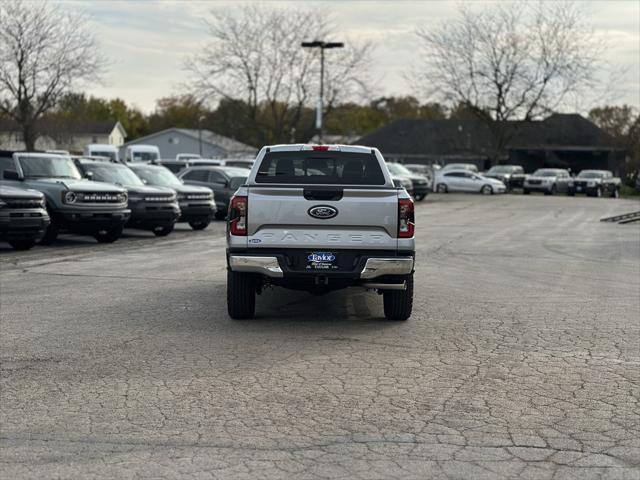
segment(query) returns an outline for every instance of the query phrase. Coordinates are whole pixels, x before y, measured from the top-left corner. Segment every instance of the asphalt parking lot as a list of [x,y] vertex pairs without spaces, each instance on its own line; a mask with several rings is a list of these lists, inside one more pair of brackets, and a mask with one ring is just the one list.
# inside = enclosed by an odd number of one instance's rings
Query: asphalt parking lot
[[559,479],[571,478],[640,479],[640,224],[623,225],[599,223],[600,216],[638,210],[638,201],[576,197],[433,195],[417,205],[418,253],[414,314],[407,323],[383,320],[381,296],[355,289],[318,297],[284,290],[269,290],[258,299],[256,320],[234,322],[226,316],[224,226],[220,221],[202,233],[181,228],[169,237],[158,239],[147,233],[131,233],[113,245],[98,245],[91,239],[64,236],[57,246],[18,253],[0,246],[1,381],[0,386],[0,469],[4,478],[248,478]]

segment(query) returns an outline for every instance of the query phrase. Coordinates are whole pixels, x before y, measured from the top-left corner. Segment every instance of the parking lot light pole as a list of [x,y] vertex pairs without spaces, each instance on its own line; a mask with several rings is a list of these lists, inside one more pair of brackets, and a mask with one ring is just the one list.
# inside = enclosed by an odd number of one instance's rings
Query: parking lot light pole
[[204,116],[200,116],[198,119],[198,127],[199,147],[199,155],[202,159],[203,150],[202,149],[202,122],[203,122],[205,118]]
[[316,128],[318,129],[319,141],[321,144],[323,141],[323,118],[324,84],[324,49],[341,48],[345,47],[343,42],[328,42],[317,40],[309,42],[302,42],[301,45],[304,48],[320,48],[320,89],[316,120]]

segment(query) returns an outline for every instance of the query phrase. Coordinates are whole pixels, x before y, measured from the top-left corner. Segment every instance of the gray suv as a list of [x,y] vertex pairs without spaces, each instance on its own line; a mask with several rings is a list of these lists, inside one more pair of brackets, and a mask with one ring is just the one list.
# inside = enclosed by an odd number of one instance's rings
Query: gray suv
[[0,171],[3,185],[33,189],[44,193],[46,205],[51,221],[40,243],[48,245],[54,242],[60,231],[69,231],[74,233],[94,236],[100,243],[112,243],[120,237],[123,227],[131,212],[127,207],[127,193],[123,188],[104,183],[87,181],[83,178],[69,156],[39,153],[0,151]]
[[33,247],[44,234],[50,222],[45,206],[44,195],[38,191],[23,189],[0,185],[0,241],[6,241],[17,250],[27,250]]

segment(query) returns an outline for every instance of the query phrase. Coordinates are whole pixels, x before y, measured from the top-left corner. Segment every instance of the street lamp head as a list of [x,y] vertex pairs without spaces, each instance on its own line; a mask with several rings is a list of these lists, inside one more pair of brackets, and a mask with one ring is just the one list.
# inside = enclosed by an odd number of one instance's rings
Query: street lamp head
[[302,47],[307,48],[313,48],[322,47],[324,44],[324,42],[317,40],[313,40],[315,41],[307,42],[302,42],[301,45]]
[[310,42],[301,42],[301,46],[305,48],[319,48],[323,49],[340,48],[344,47],[344,42],[326,42],[318,40],[315,40]]

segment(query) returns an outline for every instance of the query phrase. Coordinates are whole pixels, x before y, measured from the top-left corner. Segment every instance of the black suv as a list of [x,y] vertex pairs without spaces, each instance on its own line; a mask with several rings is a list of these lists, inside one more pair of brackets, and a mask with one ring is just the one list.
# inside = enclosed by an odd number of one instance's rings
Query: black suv
[[0,185],[0,241],[6,241],[17,250],[27,250],[33,247],[39,239],[41,239],[50,223],[50,219],[46,211],[44,195],[39,191],[23,189]]
[[524,182],[526,176],[523,167],[518,165],[497,165],[492,167],[482,175],[486,177],[496,179],[502,181],[509,191],[515,188],[519,189],[523,188]]
[[207,187],[213,190],[217,211],[216,218],[220,220],[226,218],[228,208],[231,197],[240,186],[244,184],[251,170],[243,168],[231,167],[200,166],[187,168],[179,173],[177,176],[187,184]]
[[177,192],[178,200],[181,212],[178,222],[187,222],[195,230],[203,230],[209,225],[216,213],[216,206],[214,200],[214,193],[210,188],[188,185],[186,185],[169,170],[165,166],[141,164],[130,164],[129,167],[146,185],[171,188]]
[[121,186],[127,190],[129,197],[129,207],[131,211],[131,215],[126,225],[129,228],[137,228],[151,231],[157,236],[165,236],[172,232],[175,224],[180,215],[180,210],[177,200],[177,196],[174,190],[167,188],[146,186],[129,167],[122,164],[105,161],[96,161],[77,158],[74,161],[83,174],[88,178]]

